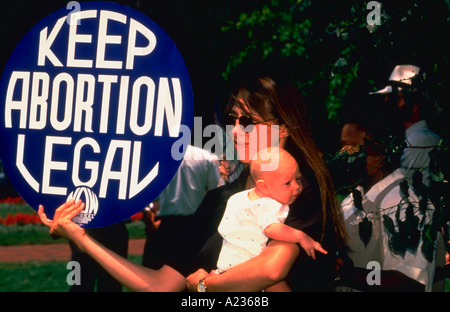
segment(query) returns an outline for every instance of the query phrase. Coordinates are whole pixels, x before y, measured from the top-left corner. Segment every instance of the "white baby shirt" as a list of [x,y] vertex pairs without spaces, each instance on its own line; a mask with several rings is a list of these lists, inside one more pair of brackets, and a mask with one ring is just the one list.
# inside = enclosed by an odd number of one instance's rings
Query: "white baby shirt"
[[275,223],[284,223],[289,211],[289,206],[282,204],[271,198],[267,197],[260,198],[256,200],[249,200],[248,195],[251,190],[246,190],[235,194],[229,198],[226,209],[218,229],[219,232],[223,238],[223,243],[217,266],[220,271],[225,271],[238,264],[246,261],[260,254],[266,246],[268,238],[264,233],[264,229],[269,225]]

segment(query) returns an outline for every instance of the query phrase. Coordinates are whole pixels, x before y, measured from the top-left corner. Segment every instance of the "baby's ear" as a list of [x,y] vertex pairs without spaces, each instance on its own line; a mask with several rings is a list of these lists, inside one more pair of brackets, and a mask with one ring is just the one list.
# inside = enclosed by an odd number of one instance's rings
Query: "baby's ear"
[[266,182],[262,179],[258,179],[255,184],[259,191],[263,193],[264,194],[268,194],[268,187]]

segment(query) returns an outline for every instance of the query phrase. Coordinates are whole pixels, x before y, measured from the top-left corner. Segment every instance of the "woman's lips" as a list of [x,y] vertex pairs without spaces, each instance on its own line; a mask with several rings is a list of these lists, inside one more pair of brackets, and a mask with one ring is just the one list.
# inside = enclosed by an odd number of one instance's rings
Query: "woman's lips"
[[237,138],[236,136],[234,139],[234,145],[236,146],[249,145],[249,141],[248,143],[249,138],[244,136]]

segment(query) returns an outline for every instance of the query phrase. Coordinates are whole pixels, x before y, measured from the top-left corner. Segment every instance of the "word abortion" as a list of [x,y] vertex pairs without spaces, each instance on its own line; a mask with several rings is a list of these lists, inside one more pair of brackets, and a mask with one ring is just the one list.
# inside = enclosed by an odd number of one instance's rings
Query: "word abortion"
[[[5,104],[5,128],[13,128],[13,112],[19,113],[19,120],[18,125],[20,129],[42,130],[47,126],[48,120],[53,129],[59,131],[66,131],[73,124],[73,132],[79,132],[94,133],[93,122],[95,112],[93,108],[96,79],[94,75],[88,74],[78,74],[76,82],[69,73],[60,73],[54,77],[53,82],[50,81],[50,75],[45,72],[36,72],[14,71],[11,75],[8,86]],[[182,111],[182,101],[180,79],[160,77],[157,90],[154,82],[149,76],[142,76],[136,79],[132,85],[131,105],[129,114],[127,110],[130,76],[120,76],[119,95],[117,102],[117,114],[115,130],[115,134],[124,134],[126,129],[126,116],[129,116],[129,129],[137,136],[147,135],[153,126],[154,105],[156,101],[156,110],[154,136],[162,136],[164,119],[166,117],[170,137],[178,137]],[[108,133],[108,127],[112,88],[118,83],[119,79],[118,75],[98,75],[97,81],[103,85],[101,108],[97,114],[99,128],[94,132],[101,133]],[[145,111],[142,112],[141,98],[144,88],[146,92],[145,103]],[[59,102],[61,97],[64,97],[64,109],[61,114]],[[65,95],[60,95],[61,89],[65,89]],[[138,116],[144,116],[144,121],[138,120]],[[172,104],[171,89],[173,89],[174,96]],[[82,121],[82,115],[85,116],[83,128]],[[52,100],[48,104],[50,93]],[[48,118],[48,110],[51,110]]]

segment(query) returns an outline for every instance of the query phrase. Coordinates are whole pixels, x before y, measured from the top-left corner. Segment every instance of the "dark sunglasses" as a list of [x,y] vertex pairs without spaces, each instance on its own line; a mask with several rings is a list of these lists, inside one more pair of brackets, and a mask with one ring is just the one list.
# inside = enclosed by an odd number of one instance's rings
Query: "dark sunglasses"
[[240,116],[239,118],[230,114],[225,114],[222,119],[222,124],[224,127],[227,126],[233,126],[233,128],[236,124],[236,120],[238,120],[240,125],[247,131],[245,132],[249,132],[253,130],[253,127],[247,128],[248,126],[258,124],[251,117],[247,116]]

